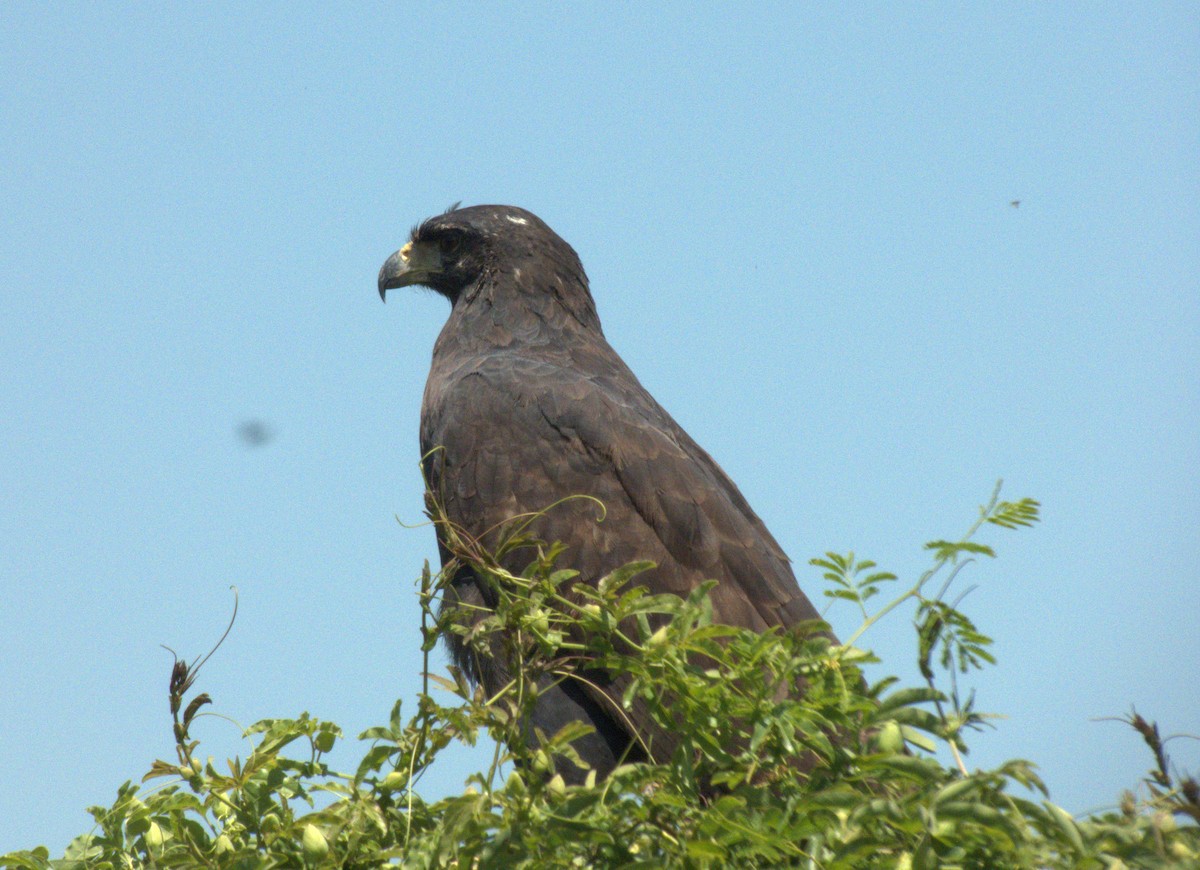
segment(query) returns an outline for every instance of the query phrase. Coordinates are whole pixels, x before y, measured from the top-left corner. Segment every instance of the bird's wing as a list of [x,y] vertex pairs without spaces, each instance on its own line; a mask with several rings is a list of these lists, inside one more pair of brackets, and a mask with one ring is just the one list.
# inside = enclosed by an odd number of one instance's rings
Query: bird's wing
[[649,395],[613,353],[614,365],[573,368],[507,354],[452,384],[452,392],[431,415],[428,401],[422,449],[443,448],[431,469],[451,516],[477,534],[516,514],[543,509],[566,495],[589,495],[604,503],[605,521],[597,523],[595,506],[582,502],[554,509],[537,529],[543,539],[563,541],[572,548],[564,560],[591,581],[631,560],[652,559],[660,566],[651,581],[655,591],[686,595],[703,579],[716,579],[720,584],[714,595],[715,618],[724,623],[759,629],[819,617],[798,588],[786,555],[722,469]]
[[[720,581],[712,595],[715,621],[757,629],[818,617],[797,586],[785,555],[721,468],[664,412],[620,362],[597,376],[585,376],[577,369],[513,355],[498,355],[466,375],[431,383],[423,410],[422,447],[428,454],[426,477],[452,520],[478,538],[515,515],[544,509],[568,495],[588,495],[604,503],[603,521],[594,502],[579,499],[550,509],[532,529],[540,538],[569,545],[560,563],[578,570],[583,580],[594,582],[617,567],[641,558],[656,562],[657,568],[637,578],[653,591],[685,595],[706,578]],[[588,683],[587,692],[612,708],[617,722],[630,715],[658,758],[666,758],[675,746],[674,734],[654,726],[639,698],[628,713],[620,709],[623,681],[603,686]],[[508,570],[521,571],[529,555],[516,554]]]
[[635,512],[681,569],[664,579],[665,590],[685,596],[701,579],[717,579],[720,584],[712,596],[717,620],[723,622],[757,629],[819,617],[798,587],[787,556],[725,472],[647,392],[613,352],[604,348],[610,356],[603,364],[585,361],[584,371],[599,371],[586,377],[567,372],[560,376],[570,381],[570,388],[544,392],[538,401],[544,415],[565,430],[573,431],[582,443],[607,461],[606,473],[614,478]]

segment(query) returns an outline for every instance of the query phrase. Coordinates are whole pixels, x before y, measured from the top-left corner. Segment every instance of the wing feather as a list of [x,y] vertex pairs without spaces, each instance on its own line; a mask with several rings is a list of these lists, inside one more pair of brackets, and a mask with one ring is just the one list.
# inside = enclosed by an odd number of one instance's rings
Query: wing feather
[[[426,471],[431,486],[442,494],[449,517],[473,535],[482,535],[515,515],[544,509],[568,495],[586,494],[605,503],[603,520],[593,501],[577,500],[553,508],[532,529],[541,539],[566,543],[563,564],[577,569],[588,583],[635,559],[651,559],[658,567],[639,578],[654,591],[686,595],[705,578],[719,580],[713,599],[715,620],[758,630],[817,616],[797,586],[786,555],[719,466],[680,428],[612,354],[620,369],[608,377],[585,377],[580,370],[513,353],[495,353],[471,372],[438,384],[431,378],[422,425],[422,451],[430,455]],[[632,716],[660,753],[669,753],[675,744],[671,733],[652,728],[643,702],[636,701]],[[585,685],[588,693],[617,712],[624,682]],[[515,555],[509,569],[519,573],[527,556]]]

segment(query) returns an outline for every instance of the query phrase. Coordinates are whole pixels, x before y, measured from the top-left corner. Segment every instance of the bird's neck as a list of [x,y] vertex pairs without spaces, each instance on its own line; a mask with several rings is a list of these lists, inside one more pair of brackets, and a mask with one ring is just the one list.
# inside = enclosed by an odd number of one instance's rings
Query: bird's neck
[[600,323],[585,280],[556,275],[538,285],[518,271],[508,276],[492,276],[468,288],[454,300],[451,314],[439,338],[435,351],[455,349],[470,352],[505,349],[565,347],[580,341],[603,339]]

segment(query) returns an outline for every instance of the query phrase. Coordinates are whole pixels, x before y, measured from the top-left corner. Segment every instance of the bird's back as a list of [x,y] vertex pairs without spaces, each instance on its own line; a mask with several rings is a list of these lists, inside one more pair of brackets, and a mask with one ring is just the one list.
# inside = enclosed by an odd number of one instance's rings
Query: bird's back
[[685,595],[706,578],[719,581],[712,596],[717,620],[758,630],[818,617],[799,589],[786,555],[729,477],[649,394],[603,338],[569,347],[468,349],[439,342],[423,402],[421,435],[431,489],[441,499],[449,517],[472,535],[482,536],[516,514],[542,510],[572,496],[587,495],[604,503],[603,521],[593,501],[568,502],[552,509],[534,529],[540,538],[568,545],[564,560],[591,583],[630,560],[650,559],[659,566],[644,578],[653,590]]

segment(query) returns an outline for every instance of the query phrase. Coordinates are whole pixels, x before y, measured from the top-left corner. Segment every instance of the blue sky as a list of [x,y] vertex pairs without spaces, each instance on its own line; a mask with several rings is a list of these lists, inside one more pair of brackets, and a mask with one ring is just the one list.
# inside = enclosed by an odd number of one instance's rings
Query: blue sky
[[[515,203],[537,212],[581,253],[609,339],[648,387],[729,472],[793,558],[805,589],[821,588],[809,557],[851,549],[910,579],[925,567],[922,543],[964,531],[1000,476],[1007,496],[1041,499],[1046,520],[1033,531],[988,533],[1001,559],[966,570],[967,610],[995,639],[999,665],[974,680],[979,706],[1008,716],[974,742],[972,767],[1021,756],[1038,762],[1055,799],[1076,813],[1113,804],[1150,764],[1132,732],[1094,719],[1138,709],[1170,732],[1200,733],[1197,535],[1200,497],[1200,15],[1193,4],[702,6],[672,4],[593,7],[556,5],[15,5],[0,9],[0,589],[0,851],[43,843],[56,852],[89,826],[86,805],[111,803],[117,787],[171,752],[165,643],[190,659],[206,651],[224,629],[236,584],[242,605],[234,631],[199,679],[217,711],[241,724],[307,710],[354,733],[384,720],[394,698],[414,699],[421,667],[414,581],[435,544],[422,519],[416,431],[422,386],[447,305],[431,293],[394,292],[380,305],[374,276],[413,224],[455,201]],[[899,673],[914,678],[912,631],[901,615],[864,638]],[[235,724],[209,717],[194,729],[217,759],[247,750]],[[431,795],[456,790],[481,756],[460,752],[426,780]],[[249,446],[236,428],[256,419],[270,428],[266,444]],[[1190,770],[1200,766],[1196,742],[1170,744]],[[854,613],[834,608],[828,616],[844,636],[857,626]],[[357,746],[333,756],[350,769]]]

